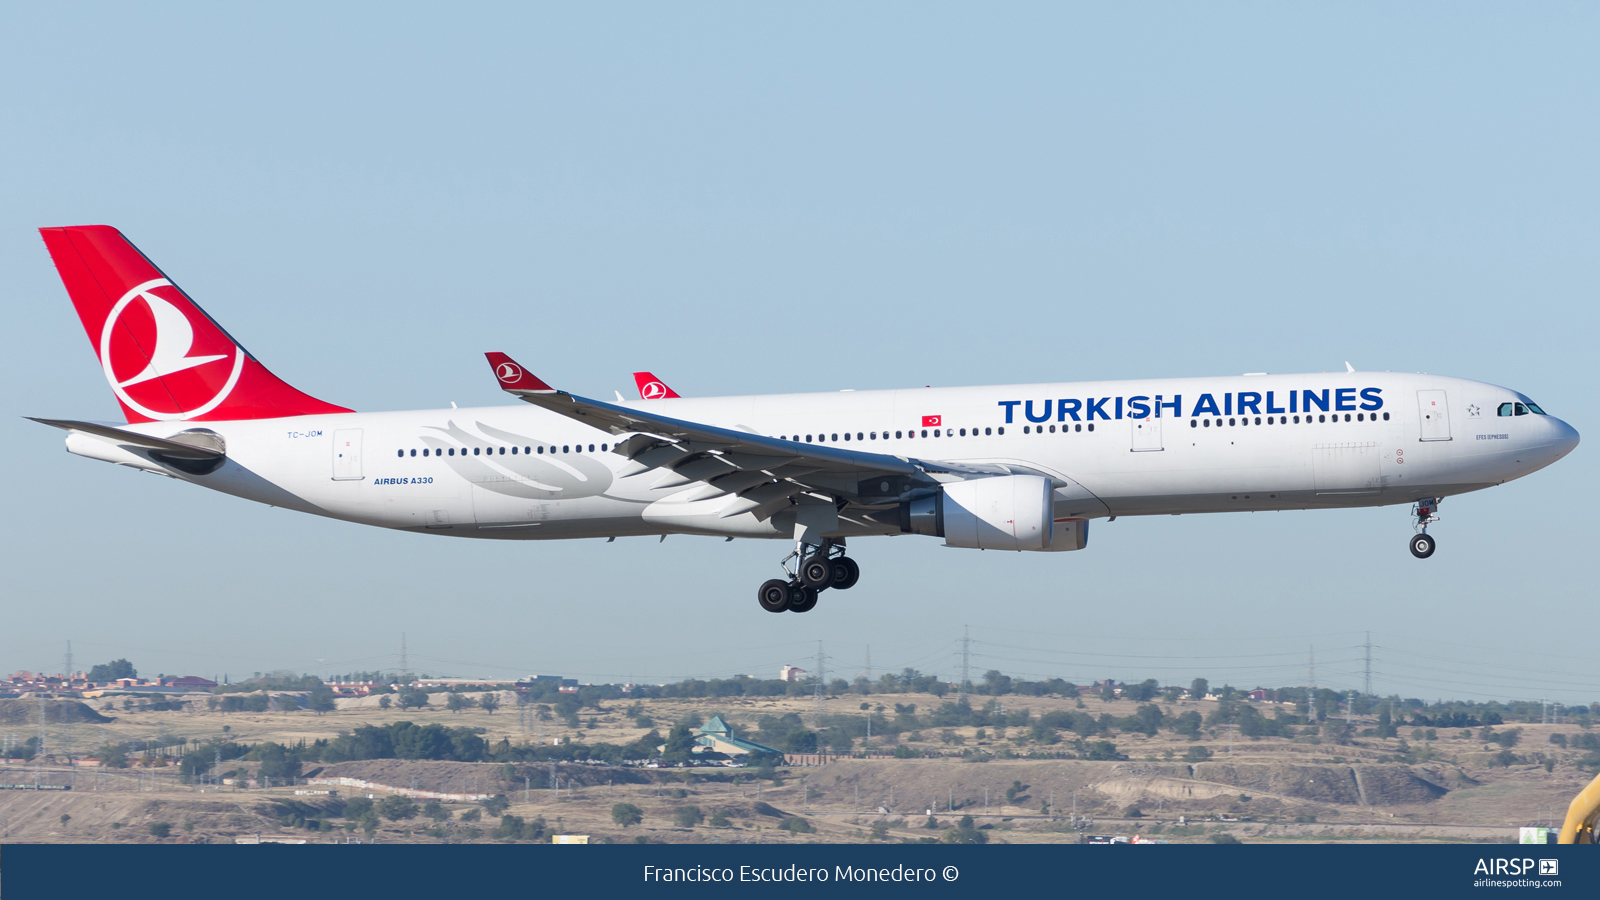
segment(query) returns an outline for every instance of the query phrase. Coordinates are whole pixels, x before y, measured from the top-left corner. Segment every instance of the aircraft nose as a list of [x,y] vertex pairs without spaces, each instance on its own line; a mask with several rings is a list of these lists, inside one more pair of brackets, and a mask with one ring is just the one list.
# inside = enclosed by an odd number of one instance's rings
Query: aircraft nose
[[1564,421],[1553,417],[1548,417],[1553,428],[1554,432],[1551,442],[1559,457],[1563,457],[1577,447],[1581,439],[1577,430]]

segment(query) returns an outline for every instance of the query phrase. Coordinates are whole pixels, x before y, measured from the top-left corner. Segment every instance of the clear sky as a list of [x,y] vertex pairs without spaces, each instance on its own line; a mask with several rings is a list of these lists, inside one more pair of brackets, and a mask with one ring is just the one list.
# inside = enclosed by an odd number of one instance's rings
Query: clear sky
[[544,673],[654,681],[806,666],[820,639],[837,674],[905,667],[954,676],[963,624],[972,626],[972,667],[1029,676],[1303,684],[1313,644],[1322,685],[1360,688],[1365,631],[1373,632],[1375,688],[1408,696],[1595,700],[1594,447],[1513,485],[1445,500],[1434,559],[1411,559],[1406,508],[1097,521],[1085,553],[1021,555],[945,550],[928,537],[860,541],[861,584],[803,616],[761,613],[753,593],[787,549],[782,543],[691,538],[515,544],[396,534],[277,510],[65,454],[60,434],[21,415],[118,419],[116,406],[34,228],[95,222],[117,225],[276,373],[317,397],[363,410],[502,403],[480,352],[505,349],[563,388],[605,397],[648,367],[686,395],[1328,370],[1423,370],[1515,386],[1595,440],[1600,432],[1594,365],[1600,254],[1600,6],[1581,4],[480,4],[10,4],[0,22],[0,253],[8,350],[1,357],[0,669],[57,669],[69,638],[80,664],[126,655],[145,673],[335,672],[393,666],[403,631],[418,669],[467,675]]

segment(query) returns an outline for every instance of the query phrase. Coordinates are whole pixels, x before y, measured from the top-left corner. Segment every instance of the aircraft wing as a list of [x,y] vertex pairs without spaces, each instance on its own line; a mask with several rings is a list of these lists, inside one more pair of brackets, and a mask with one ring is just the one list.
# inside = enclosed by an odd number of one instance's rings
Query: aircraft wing
[[661,488],[705,482],[689,499],[700,500],[735,492],[741,499],[722,514],[733,515],[774,505],[779,508],[800,493],[825,494],[865,506],[887,506],[933,491],[941,482],[1011,473],[1008,467],[943,463],[838,447],[789,441],[730,428],[659,415],[653,403],[647,411],[594,400],[554,389],[503,353],[486,353],[503,389],[531,404],[625,438],[612,451],[631,459],[619,474],[626,478],[657,469],[662,470],[651,486]]

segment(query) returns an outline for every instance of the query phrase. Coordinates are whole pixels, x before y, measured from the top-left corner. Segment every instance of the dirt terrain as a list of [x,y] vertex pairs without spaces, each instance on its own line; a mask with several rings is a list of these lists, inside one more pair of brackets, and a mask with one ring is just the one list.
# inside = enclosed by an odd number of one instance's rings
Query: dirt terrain
[[[1356,737],[1350,745],[1271,738],[1252,740],[1205,728],[1196,742],[1172,733],[1107,735],[1127,760],[1023,759],[1023,755],[1071,751],[1070,734],[1053,747],[1034,743],[1027,729],[930,728],[872,741],[879,754],[899,745],[947,754],[941,758],[841,758],[819,766],[781,768],[767,781],[746,770],[376,760],[307,766],[304,775],[347,778],[427,791],[504,794],[512,816],[544,819],[551,832],[588,834],[595,840],[831,842],[936,838],[965,814],[994,842],[1072,842],[1087,833],[1142,834],[1178,841],[1206,841],[1221,830],[1247,841],[1512,841],[1518,825],[1558,821],[1569,800],[1591,775],[1571,765],[1580,754],[1548,743],[1550,733],[1579,734],[1577,725],[1517,725],[1522,731],[1510,766],[1490,766],[1501,747],[1482,742],[1479,730],[1438,730],[1433,741],[1405,726],[1397,738]],[[86,756],[104,742],[166,739],[299,742],[333,737],[363,725],[405,720],[473,728],[488,742],[632,742],[646,732],[626,710],[634,701],[606,701],[600,710],[583,709],[577,729],[507,706],[492,715],[478,709],[449,713],[435,694],[433,707],[403,712],[364,702],[329,712],[218,713],[202,701],[165,713],[116,708],[117,718],[100,723],[52,721],[47,743],[52,765],[0,767],[0,783],[74,784],[71,791],[0,790],[0,839],[15,841],[232,841],[256,836],[322,842],[370,839],[340,814],[344,799],[385,792],[320,785],[262,788],[180,784],[173,766],[103,770],[64,766],[66,755]],[[755,738],[760,717],[796,713],[809,722],[815,705],[809,698],[645,700],[637,708],[663,733],[683,715],[722,715],[741,734]],[[443,827],[424,817],[382,822],[371,838],[380,841],[490,840],[500,820],[471,803],[445,803],[452,816]],[[824,712],[861,715],[860,705],[915,704],[921,716],[944,702],[930,695],[887,695],[832,697]],[[1075,709],[1076,699],[1007,697],[1008,710]],[[1085,699],[1087,713],[1129,716],[1138,704]],[[643,821],[621,828],[610,817],[616,803],[637,805]],[[687,828],[674,823],[677,809],[697,806],[706,820]],[[1159,703],[1169,715],[1214,709],[1215,703]],[[795,834],[777,827],[791,816],[802,817],[813,832]],[[37,731],[32,719],[0,729],[29,737]],[[1210,751],[1211,759],[1185,763],[1185,754],[1198,745]],[[338,798],[293,793],[297,789],[336,789]],[[156,837],[150,825],[167,823],[168,837]],[[1357,734],[1374,724],[1355,720]],[[728,824],[708,824],[720,812]]]

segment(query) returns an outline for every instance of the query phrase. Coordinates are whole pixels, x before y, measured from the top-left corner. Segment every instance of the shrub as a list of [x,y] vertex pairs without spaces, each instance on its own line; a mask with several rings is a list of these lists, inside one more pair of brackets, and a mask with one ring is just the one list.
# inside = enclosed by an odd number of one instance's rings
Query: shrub
[[806,819],[796,816],[792,816],[787,818],[780,824],[779,828],[796,834],[805,834],[814,833],[815,830]]
[[704,819],[703,813],[698,806],[688,805],[675,809],[674,814],[674,821],[680,827],[692,827],[701,823]]
[[162,821],[150,823],[147,827],[150,834],[159,839],[167,838],[171,832],[171,824],[167,822]]
[[1215,844],[1240,844],[1241,842],[1233,835],[1229,833],[1217,833],[1210,835],[1209,840]]
[[617,826],[625,827],[642,822],[642,812],[637,806],[627,803],[617,803],[612,807],[611,814],[612,820]]

